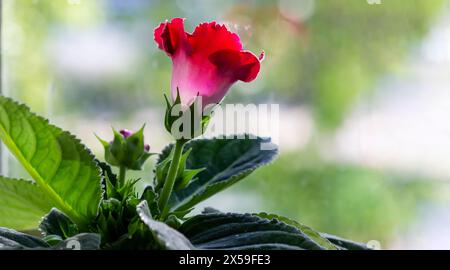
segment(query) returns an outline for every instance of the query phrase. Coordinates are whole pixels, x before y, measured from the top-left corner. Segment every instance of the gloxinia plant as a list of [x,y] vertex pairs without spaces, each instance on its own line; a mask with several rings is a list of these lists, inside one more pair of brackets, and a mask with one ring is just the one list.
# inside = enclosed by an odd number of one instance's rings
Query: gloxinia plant
[[[94,157],[90,150],[71,134],[51,124],[45,119],[31,112],[28,107],[0,95],[0,138],[33,180],[14,179],[0,176],[0,249],[247,249],[367,249],[366,245],[357,243],[319,232],[288,218],[266,213],[224,213],[209,207],[198,215],[190,214],[196,205],[241,180],[258,168],[271,162],[277,154],[276,146],[270,150],[261,150],[260,143],[269,143],[271,139],[247,136],[243,139],[194,139],[207,126],[209,116],[205,114],[205,107],[221,101],[233,83],[240,80],[248,83],[257,77],[262,59],[243,49],[238,36],[215,22],[200,24],[191,35],[185,32],[182,19],[176,18],[157,27],[153,35],[157,45],[171,57],[173,64],[171,99],[167,99],[167,109],[164,124],[174,137],[174,142],[159,153],[154,170],[153,182],[140,191],[136,187],[137,179],[127,178],[127,170],[141,170],[143,165],[153,155],[143,136],[144,126],[136,132],[126,130],[114,131],[112,140],[99,139],[104,148],[104,162]],[[182,137],[173,135],[174,126],[189,131]],[[184,115],[201,115],[184,122]],[[199,108],[193,105],[199,98],[204,102]],[[201,126],[198,134],[191,125]],[[37,230],[41,237],[29,233]],[[172,112],[180,104],[181,110]]]

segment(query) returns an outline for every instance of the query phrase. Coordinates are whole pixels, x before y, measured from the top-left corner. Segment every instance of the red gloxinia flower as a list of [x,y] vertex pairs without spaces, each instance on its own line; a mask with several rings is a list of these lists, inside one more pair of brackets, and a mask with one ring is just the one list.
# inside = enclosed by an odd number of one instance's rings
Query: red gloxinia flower
[[184,27],[184,19],[175,18],[168,22],[161,23],[154,31],[154,39],[160,49],[164,51],[171,57],[173,64],[171,87],[172,97],[175,101],[178,87],[182,104],[190,104],[198,95],[202,97],[203,107],[220,102],[223,98],[232,84],[239,80],[246,82],[250,82],[256,78],[260,69],[260,64],[264,56],[263,52],[258,59],[253,53],[244,50],[238,35],[229,31],[226,27],[215,22],[205,23],[198,25],[192,34],[185,32]]

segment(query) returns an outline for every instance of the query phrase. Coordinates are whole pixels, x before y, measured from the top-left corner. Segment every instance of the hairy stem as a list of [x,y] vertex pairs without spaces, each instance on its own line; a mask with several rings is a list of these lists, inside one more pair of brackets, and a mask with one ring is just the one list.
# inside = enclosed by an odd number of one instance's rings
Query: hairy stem
[[160,193],[159,205],[162,210],[161,219],[165,219],[170,209],[167,204],[173,189],[178,171],[181,158],[185,142],[181,140],[178,140],[175,145],[173,156],[169,169],[161,194]]
[[118,187],[119,185],[119,187],[123,187],[125,183],[126,171],[126,167],[124,166],[120,166],[119,179]]

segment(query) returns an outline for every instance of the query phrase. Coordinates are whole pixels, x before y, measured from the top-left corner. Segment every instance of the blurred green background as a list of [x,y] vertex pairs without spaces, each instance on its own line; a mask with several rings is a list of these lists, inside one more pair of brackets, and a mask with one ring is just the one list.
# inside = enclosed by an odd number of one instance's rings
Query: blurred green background
[[[318,230],[365,242],[372,240],[379,241],[382,248],[450,248],[449,191],[450,127],[447,123],[450,116],[450,17],[449,0],[380,0],[379,4],[364,0],[259,0],[235,1],[179,0],[175,1],[141,0],[3,0],[2,23],[2,59],[3,75],[2,88],[5,94],[24,102],[59,125],[73,131],[101,156],[102,149],[93,136],[94,132],[104,137],[110,136],[110,127],[137,129],[143,122],[147,123],[146,138],[156,152],[171,140],[162,128],[163,96],[170,87],[171,63],[165,54],[157,49],[153,41],[153,30],[160,22],[173,17],[186,17],[186,31],[191,31],[200,22],[214,20],[225,23],[241,36],[244,46],[257,54],[264,49],[266,56],[259,78],[250,84],[237,83],[224,103],[280,103],[280,158],[272,164],[258,171],[220,196],[204,203],[228,211],[261,211],[276,212],[296,219]],[[4,154],[3,163],[9,175],[22,175],[15,162]],[[148,164],[146,170],[135,174],[144,179],[151,179],[152,164]]]

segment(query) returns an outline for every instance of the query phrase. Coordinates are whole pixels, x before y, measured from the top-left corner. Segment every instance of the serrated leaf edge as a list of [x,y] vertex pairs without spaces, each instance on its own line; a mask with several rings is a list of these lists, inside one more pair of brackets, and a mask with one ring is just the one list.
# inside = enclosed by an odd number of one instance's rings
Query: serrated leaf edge
[[[16,157],[29,173],[35,180],[36,184],[48,194],[52,196],[53,203],[62,208],[61,211],[65,212],[79,223],[85,223],[86,221],[69,205],[51,188],[33,167],[23,165],[28,162],[17,147],[8,134],[3,125],[0,124],[0,137],[5,144],[10,148],[14,149],[15,153],[18,153]],[[87,155],[97,171],[100,180],[102,180],[102,176],[101,171],[96,162],[95,157],[90,149],[85,146],[76,136],[50,123],[49,120],[32,112],[30,108],[26,104],[18,102],[6,96],[0,95],[7,103],[11,103],[22,111],[25,112],[27,117],[34,117],[43,122],[47,126],[54,129],[62,134],[68,135],[72,139],[74,140],[75,145],[86,151]],[[104,191],[102,187],[102,181],[99,181],[100,193],[102,198]],[[96,208],[99,208],[101,202],[101,198]],[[5,115],[9,115],[7,111]],[[36,178],[41,180],[36,180]]]

